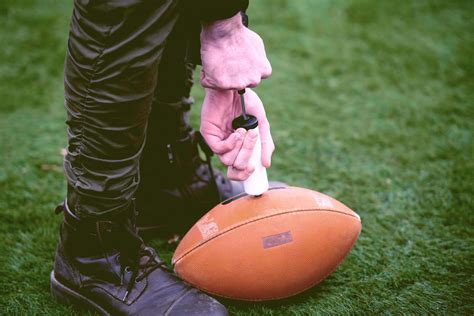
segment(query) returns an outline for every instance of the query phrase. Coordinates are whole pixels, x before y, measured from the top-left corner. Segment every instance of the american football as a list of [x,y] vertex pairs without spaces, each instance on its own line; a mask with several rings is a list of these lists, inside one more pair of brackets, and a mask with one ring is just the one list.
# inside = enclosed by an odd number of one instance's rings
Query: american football
[[336,269],[353,247],[361,231],[361,219],[356,213],[340,202],[324,194],[307,189],[295,187],[282,187],[271,189],[259,197],[242,194],[221,203],[211,210],[194,225],[184,237],[175,252],[173,258],[174,271],[182,278],[194,286],[214,295],[241,300],[273,300],[288,297],[302,292],[312,287],[320,282]]

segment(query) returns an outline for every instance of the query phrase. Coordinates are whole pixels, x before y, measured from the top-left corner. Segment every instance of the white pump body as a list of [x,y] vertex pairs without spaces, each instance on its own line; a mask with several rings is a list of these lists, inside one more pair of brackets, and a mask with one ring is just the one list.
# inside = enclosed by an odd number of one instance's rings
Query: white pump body
[[257,136],[257,140],[254,147],[249,161],[250,165],[254,167],[254,171],[247,179],[243,181],[244,191],[249,195],[258,196],[263,194],[269,189],[269,185],[266,168],[262,165],[261,158],[261,141],[259,132],[256,126]]

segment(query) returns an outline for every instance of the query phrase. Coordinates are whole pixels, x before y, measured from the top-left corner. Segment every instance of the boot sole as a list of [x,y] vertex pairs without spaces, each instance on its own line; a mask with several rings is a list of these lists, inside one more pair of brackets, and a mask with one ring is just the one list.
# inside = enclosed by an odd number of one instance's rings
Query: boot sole
[[55,278],[54,271],[52,271],[50,275],[50,286],[52,295],[55,300],[62,304],[68,305],[72,305],[80,309],[85,309],[94,311],[100,314],[109,316],[110,314],[105,310],[94,302],[82,295],[68,287],[60,282]]

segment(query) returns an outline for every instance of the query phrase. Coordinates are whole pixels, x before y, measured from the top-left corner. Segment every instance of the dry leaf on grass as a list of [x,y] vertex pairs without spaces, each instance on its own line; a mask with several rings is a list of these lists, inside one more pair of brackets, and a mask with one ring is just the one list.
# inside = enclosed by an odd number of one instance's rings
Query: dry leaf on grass
[[41,165],[41,169],[42,171],[51,172],[57,172],[62,173],[63,171],[63,170],[62,166],[57,165],[53,164],[43,164]]

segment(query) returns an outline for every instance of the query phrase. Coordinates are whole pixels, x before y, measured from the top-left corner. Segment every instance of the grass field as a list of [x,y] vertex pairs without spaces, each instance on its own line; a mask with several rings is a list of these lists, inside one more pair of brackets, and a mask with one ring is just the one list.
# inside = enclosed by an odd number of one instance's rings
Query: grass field
[[[341,267],[319,286],[295,298],[273,303],[244,303],[224,301],[234,315],[383,314],[432,314],[445,315],[474,314],[474,44],[474,1],[305,0],[251,1],[250,24],[264,39],[275,74],[257,89],[266,106],[277,147],[269,174],[272,178],[324,192],[342,201],[359,213],[363,222],[363,231],[356,247]],[[62,174],[60,149],[66,145],[62,89],[62,69],[72,0],[1,0],[0,8],[0,314],[37,315],[67,315],[75,312],[52,301],[48,289],[60,216],[53,215],[53,208],[65,195],[65,181]],[[168,260],[173,250],[165,241],[154,241],[161,255]],[[202,90],[197,86],[194,91],[197,100],[193,119],[197,126]]]

